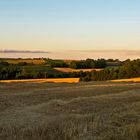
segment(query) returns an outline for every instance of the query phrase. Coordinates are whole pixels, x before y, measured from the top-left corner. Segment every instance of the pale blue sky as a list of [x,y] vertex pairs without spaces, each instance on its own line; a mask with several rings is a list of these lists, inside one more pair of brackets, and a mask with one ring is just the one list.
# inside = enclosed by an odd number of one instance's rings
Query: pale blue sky
[[70,50],[108,50],[112,49],[131,50],[140,50],[140,0],[0,0],[0,49],[33,50],[53,51]]

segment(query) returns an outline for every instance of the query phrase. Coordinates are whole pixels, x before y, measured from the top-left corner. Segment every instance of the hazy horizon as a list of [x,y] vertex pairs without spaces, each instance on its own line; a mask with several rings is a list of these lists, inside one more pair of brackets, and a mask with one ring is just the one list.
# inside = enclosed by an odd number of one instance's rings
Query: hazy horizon
[[78,60],[90,58],[94,59],[98,59],[102,58],[107,59],[112,59],[110,58],[123,60],[130,59],[136,59],[140,58],[140,50],[75,50],[63,51],[49,52],[37,51],[33,52],[29,51],[20,51],[20,52],[16,50],[9,50],[1,52],[0,50],[0,58],[43,58],[60,59],[65,59]]
[[[140,27],[139,29],[140,21],[140,1],[138,0],[81,0],[26,0],[22,1],[16,0],[5,0],[0,2],[0,50],[17,50],[21,52],[11,53],[0,53],[0,57],[23,57],[47,57],[54,58],[73,59],[96,58],[117,58],[124,59],[126,58],[135,59],[140,57]],[[20,53],[26,50],[31,52],[24,52],[24,54]],[[36,51],[42,51],[40,52],[32,54]],[[47,54],[42,52],[52,52]],[[117,50],[121,50],[123,52],[115,51]],[[109,52],[104,52],[105,49]],[[99,52],[95,51],[99,49]]]

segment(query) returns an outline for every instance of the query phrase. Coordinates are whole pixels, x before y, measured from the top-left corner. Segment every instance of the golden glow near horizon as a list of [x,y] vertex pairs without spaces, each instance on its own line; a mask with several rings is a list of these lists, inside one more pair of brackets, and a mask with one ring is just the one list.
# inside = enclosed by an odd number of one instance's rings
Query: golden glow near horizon
[[[7,48],[10,50],[30,50],[37,51],[35,50],[52,51],[58,51],[69,50],[134,50],[139,50],[140,46],[140,42],[137,38],[133,39],[123,40],[111,39],[111,37],[109,41],[109,39],[29,39],[31,40],[18,39],[0,41],[0,46],[2,46],[1,49],[5,49]],[[132,47],[133,46],[135,47]]]

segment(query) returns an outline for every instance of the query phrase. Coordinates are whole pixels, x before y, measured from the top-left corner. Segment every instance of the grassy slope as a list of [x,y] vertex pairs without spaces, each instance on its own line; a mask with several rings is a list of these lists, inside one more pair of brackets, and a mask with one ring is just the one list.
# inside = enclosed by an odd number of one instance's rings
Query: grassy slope
[[0,86],[0,140],[20,140],[24,139],[29,140],[92,140],[140,140],[140,83],[116,83],[94,82],[90,82],[88,83],[64,84],[44,83],[40,84],[32,83],[6,83],[8,84],[1,83]]

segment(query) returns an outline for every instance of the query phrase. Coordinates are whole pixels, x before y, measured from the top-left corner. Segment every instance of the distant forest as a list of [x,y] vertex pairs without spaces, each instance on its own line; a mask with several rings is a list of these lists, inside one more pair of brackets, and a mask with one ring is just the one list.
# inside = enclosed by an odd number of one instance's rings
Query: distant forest
[[[13,60],[16,62],[17,61],[18,63],[12,63],[6,59],[0,59],[0,80],[21,79],[28,79],[49,78],[80,78],[80,81],[102,81],[118,79],[140,77],[140,59],[134,60],[129,60],[121,61],[117,59],[116,60],[110,59],[107,60],[103,59],[93,60],[95,59],[78,60],[80,61],[72,60],[74,61],[59,60],[45,59],[44,57],[43,61],[40,61],[40,63],[33,63],[38,61],[36,60],[38,59],[33,59],[29,61],[22,59],[20,59],[21,61],[18,59]],[[69,73],[59,71],[54,69],[55,67],[60,68],[58,67],[62,68],[83,69],[94,69],[90,72],[83,72],[82,70],[78,72],[67,72]],[[96,71],[95,69],[101,69],[100,71]],[[41,60],[43,59],[39,59],[37,60]]]

